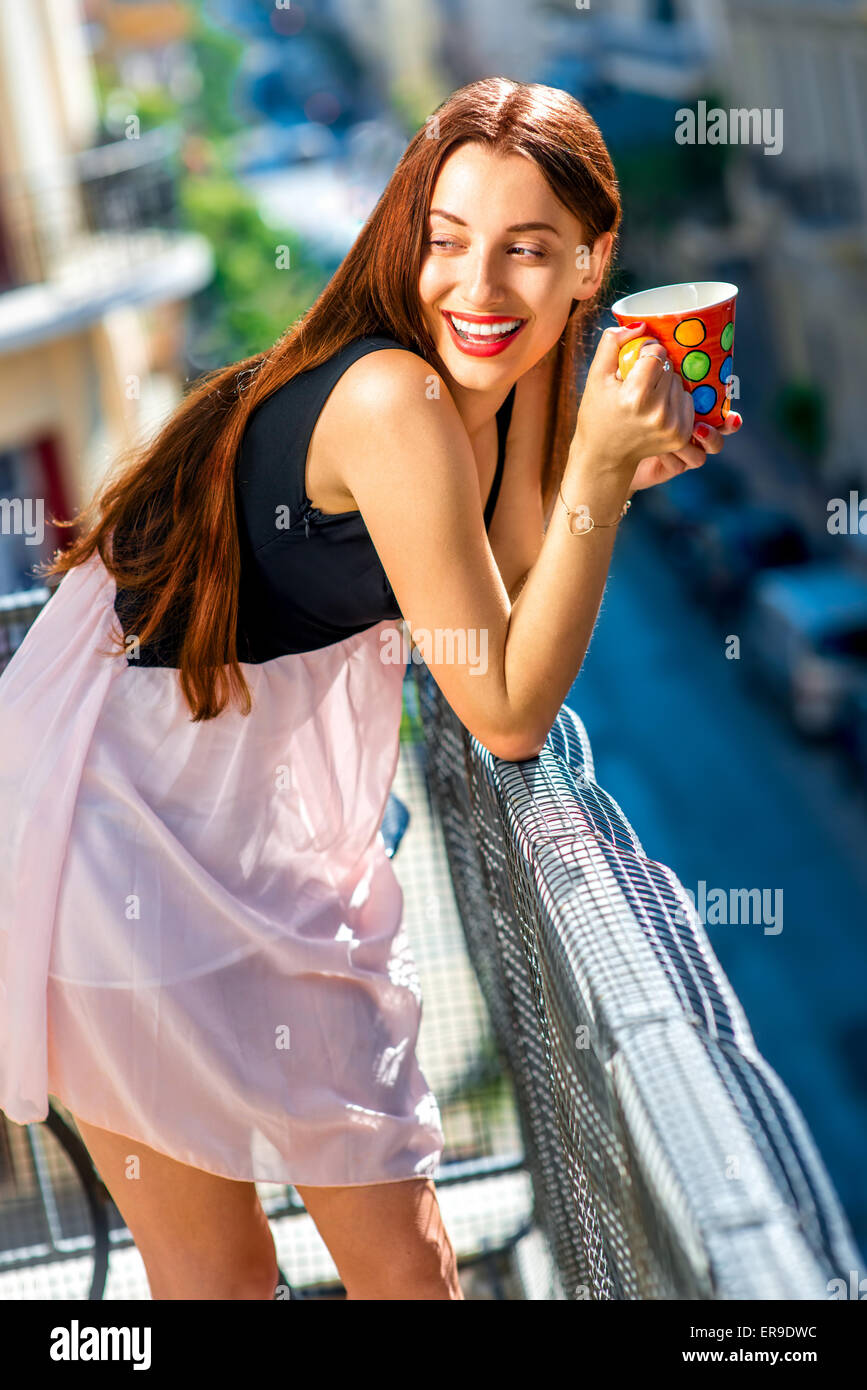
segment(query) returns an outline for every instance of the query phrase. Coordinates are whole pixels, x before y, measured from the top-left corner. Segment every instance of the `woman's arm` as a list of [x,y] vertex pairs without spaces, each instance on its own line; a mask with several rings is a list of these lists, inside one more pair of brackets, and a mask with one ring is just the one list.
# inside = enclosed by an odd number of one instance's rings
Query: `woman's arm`
[[601,527],[582,535],[572,535],[564,507],[557,506],[518,600],[512,605],[484,529],[475,457],[463,421],[448,390],[430,393],[430,364],[406,349],[384,349],[353,362],[337,383],[339,433],[346,441],[340,453],[343,484],[355,499],[413,637],[427,633],[435,645],[424,657],[444,696],[468,730],[495,755],[514,761],[538,754],[583,661],[601,600],[616,529],[601,524],[619,516],[639,459],[648,453],[679,446],[692,432],[692,411],[681,381],[648,357],[641,358],[625,383],[615,381],[618,349],[634,330],[609,330],[597,352],[592,388],[588,380],[562,486],[572,508],[586,506]]
[[[518,381],[508,442],[507,469],[491,529],[491,545],[512,604],[517,599],[539,554],[557,499],[552,498],[544,515],[542,504],[542,475],[545,458],[544,445],[549,396],[554,384],[554,352]],[[700,445],[692,441],[679,451],[641,460],[633,477],[627,496],[630,500],[636,491],[658,485],[688,469],[702,466],[708,455],[721,451],[725,436],[736,432],[743,424],[739,414],[731,412],[720,430],[704,425]]]

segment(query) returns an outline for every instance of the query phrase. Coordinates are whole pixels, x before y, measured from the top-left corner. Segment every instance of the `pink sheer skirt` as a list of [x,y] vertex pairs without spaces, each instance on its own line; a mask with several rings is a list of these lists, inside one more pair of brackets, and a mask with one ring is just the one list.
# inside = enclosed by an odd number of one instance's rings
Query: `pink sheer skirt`
[[100,654],[117,625],[114,581],[97,555],[65,575],[0,679],[0,1107],[19,1124],[44,1119],[51,1094],[83,1120],[130,1137],[187,1164],[233,1179],[312,1185],[362,1184],[434,1175],[444,1149],[440,1114],[415,1055],[422,1005],[417,971],[403,925],[403,895],[378,831],[398,760],[403,666],[382,659],[386,621],[324,649],[243,666],[254,706],[247,717],[231,707],[214,720],[193,723],[174,668],[138,668]]

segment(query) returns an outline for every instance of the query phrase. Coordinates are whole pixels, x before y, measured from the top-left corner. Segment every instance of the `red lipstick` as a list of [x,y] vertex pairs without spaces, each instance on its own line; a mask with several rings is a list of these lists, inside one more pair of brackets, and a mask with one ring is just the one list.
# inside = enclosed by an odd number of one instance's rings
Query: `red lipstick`
[[[489,357],[500,353],[513,342],[525,325],[526,320],[519,320],[513,331],[503,336],[489,334],[474,336],[461,334],[454,325],[451,311],[441,311],[448,326],[453,342],[463,353],[476,357]],[[457,313],[453,316],[462,322],[492,325],[510,323],[515,323],[519,317],[515,315],[483,315],[467,313]]]

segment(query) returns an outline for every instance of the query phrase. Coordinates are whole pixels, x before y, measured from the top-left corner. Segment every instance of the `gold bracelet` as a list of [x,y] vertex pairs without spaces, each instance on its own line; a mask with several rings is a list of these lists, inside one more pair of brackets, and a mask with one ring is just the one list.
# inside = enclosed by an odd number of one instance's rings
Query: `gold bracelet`
[[601,528],[605,529],[618,525],[632,504],[630,498],[626,501],[617,520],[613,523],[595,523],[591,517],[581,518],[590,523],[576,530],[571,519],[587,508],[570,509],[563,496],[561,483],[559,491],[560,499],[567,511],[569,528],[572,534],[582,534],[596,528]]

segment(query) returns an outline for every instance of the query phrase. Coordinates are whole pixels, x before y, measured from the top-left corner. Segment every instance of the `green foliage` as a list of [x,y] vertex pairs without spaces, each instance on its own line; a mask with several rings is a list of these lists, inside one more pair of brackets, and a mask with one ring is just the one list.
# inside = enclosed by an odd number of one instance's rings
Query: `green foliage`
[[[174,123],[178,119],[180,107],[177,101],[162,87],[149,87],[132,90],[123,89],[129,100],[129,114],[138,116],[142,133],[160,126]],[[110,120],[110,99],[119,89],[119,78],[113,65],[104,61],[96,61],[93,68],[96,103],[103,130],[114,138],[121,138],[125,132]]]
[[135,107],[143,132],[157,127],[174,123],[178,119],[180,111],[179,103],[162,87],[152,87],[137,92]]
[[[332,271],[318,261],[290,229],[270,227],[260,215],[255,198],[237,180],[231,170],[232,137],[243,127],[233,114],[233,92],[244,47],[239,39],[210,25],[200,0],[191,0],[192,25],[185,41],[201,77],[198,92],[180,103],[161,89],[145,88],[130,93],[130,107],[140,119],[142,132],[177,121],[185,134],[185,149],[178,173],[178,196],[182,222],[188,229],[202,234],[212,246],[216,272],[210,284],[192,299],[190,306],[191,358],[202,370],[232,362],[270,348],[307,310],[326,283]],[[95,68],[98,109],[104,121],[110,97],[120,83],[113,64],[102,61]]]
[[400,725],[400,742],[405,743],[419,743],[424,741],[424,734],[423,725],[419,708],[417,690],[414,676],[405,677],[403,688],[403,701]]
[[[216,267],[213,282],[194,301],[198,330],[194,355],[199,362],[221,365],[267,349],[308,309],[326,283],[329,272],[309,255],[300,239],[291,231],[274,229],[264,222],[251,195],[227,174],[219,173],[209,176],[187,175],[181,185],[181,201],[187,226],[207,237],[214,251]],[[282,268],[278,261],[286,261],[288,253],[288,268]]]
[[235,115],[233,109],[233,93],[244,48],[243,41],[224,31],[210,26],[201,10],[198,6],[187,42],[202,78],[200,91],[187,108],[188,113],[187,128],[209,136],[230,135],[241,129],[243,124]]
[[810,458],[816,459],[823,453],[827,439],[827,414],[825,396],[820,389],[808,381],[796,380],[787,383],[778,391],[774,400],[773,411],[776,423],[783,433]]

